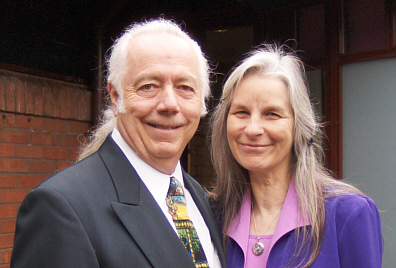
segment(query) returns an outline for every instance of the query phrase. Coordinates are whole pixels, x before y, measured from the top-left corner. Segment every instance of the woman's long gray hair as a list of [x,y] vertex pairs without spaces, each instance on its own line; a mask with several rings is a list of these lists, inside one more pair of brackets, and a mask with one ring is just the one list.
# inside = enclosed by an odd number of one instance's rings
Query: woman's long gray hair
[[[292,169],[298,200],[299,218],[304,220],[303,215],[307,215],[311,225],[311,232],[307,233],[307,227],[303,228],[301,232],[297,231],[297,239],[303,244],[311,245],[304,250],[301,248],[295,249],[295,255],[305,254],[305,258],[310,255],[303,267],[308,267],[315,259],[319,252],[323,238],[325,214],[324,200],[327,196],[352,191],[357,193],[356,189],[334,179],[322,165],[323,153],[320,140],[322,135],[322,128],[316,117],[315,112],[309,98],[309,93],[305,83],[305,73],[303,63],[286,47],[266,44],[255,50],[233,70],[225,83],[221,100],[211,118],[212,130],[210,142],[212,159],[217,178],[217,182],[210,196],[214,199],[216,215],[223,223],[223,236],[230,224],[239,211],[244,194],[250,183],[248,171],[237,163],[230,150],[227,139],[227,117],[234,94],[240,83],[246,76],[257,74],[261,76],[278,78],[285,83],[288,89],[289,99],[294,115],[294,142],[292,150]],[[298,267],[302,267],[300,263]]]

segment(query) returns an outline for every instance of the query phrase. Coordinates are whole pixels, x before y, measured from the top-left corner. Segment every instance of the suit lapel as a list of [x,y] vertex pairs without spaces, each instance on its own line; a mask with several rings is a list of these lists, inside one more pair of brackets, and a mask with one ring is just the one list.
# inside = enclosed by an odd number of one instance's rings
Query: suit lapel
[[195,267],[191,260],[191,258],[156,202],[125,156],[112,139],[109,136],[100,149],[99,154],[107,167],[116,189],[118,196],[118,202],[112,202],[111,206],[133,239],[154,267],[175,267],[175,265],[181,267]]
[[185,186],[189,191],[205,222],[210,232],[211,238],[216,248],[222,267],[226,267],[226,262],[222,244],[222,241],[220,233],[209,204],[206,194],[203,190],[201,186],[195,181],[187,173],[183,171],[184,182]]

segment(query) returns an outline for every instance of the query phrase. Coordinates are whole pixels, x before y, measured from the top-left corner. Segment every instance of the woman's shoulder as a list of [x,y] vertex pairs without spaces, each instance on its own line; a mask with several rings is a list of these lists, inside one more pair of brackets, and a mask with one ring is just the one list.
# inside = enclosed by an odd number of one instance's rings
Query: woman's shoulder
[[326,198],[325,201],[326,214],[330,217],[333,215],[339,220],[343,219],[346,220],[349,218],[361,217],[364,215],[368,216],[375,217],[379,216],[378,210],[376,205],[374,201],[370,198],[362,194],[350,192],[345,192]]

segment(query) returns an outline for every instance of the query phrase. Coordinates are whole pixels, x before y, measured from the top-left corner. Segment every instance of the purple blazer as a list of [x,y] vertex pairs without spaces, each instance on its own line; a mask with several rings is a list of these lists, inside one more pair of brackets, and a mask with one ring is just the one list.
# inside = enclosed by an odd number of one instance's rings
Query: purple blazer
[[[323,242],[318,256],[310,267],[330,268],[343,267],[350,267],[359,268],[363,267],[372,268],[381,267],[382,259],[382,248],[383,242],[382,238],[380,218],[378,210],[374,202],[370,198],[354,194],[344,194],[338,196],[332,197],[325,200],[325,228]],[[295,217],[297,208],[296,203],[294,185],[291,185],[278,224],[284,227],[275,230],[266,267],[286,267],[290,259],[294,252],[296,242],[295,237],[295,231],[302,223],[293,222],[294,228],[290,228],[290,223]],[[247,226],[243,227],[247,215],[243,215],[237,222],[241,223],[238,227],[239,231],[235,230],[236,225],[234,221],[227,233],[230,237],[228,244],[226,246],[226,255],[228,267],[244,267],[246,249],[241,249],[241,233],[246,232]],[[298,263],[303,259],[300,255],[289,267],[299,267]],[[250,203],[250,194],[248,194],[248,200],[244,199],[244,203]],[[286,202],[290,203],[285,210]],[[302,243],[299,247],[303,247]],[[289,229],[285,228],[287,225]]]

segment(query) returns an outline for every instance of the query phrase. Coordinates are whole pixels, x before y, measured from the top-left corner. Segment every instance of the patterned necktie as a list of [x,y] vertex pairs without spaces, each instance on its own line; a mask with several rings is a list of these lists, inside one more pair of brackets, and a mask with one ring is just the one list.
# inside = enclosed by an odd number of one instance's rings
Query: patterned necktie
[[189,219],[185,200],[184,193],[182,187],[175,177],[174,179],[173,175],[170,179],[170,185],[166,199],[167,206],[172,217],[178,233],[180,239],[188,252],[192,258],[194,263],[196,267],[209,267],[207,260],[195,228],[191,220]]

